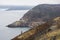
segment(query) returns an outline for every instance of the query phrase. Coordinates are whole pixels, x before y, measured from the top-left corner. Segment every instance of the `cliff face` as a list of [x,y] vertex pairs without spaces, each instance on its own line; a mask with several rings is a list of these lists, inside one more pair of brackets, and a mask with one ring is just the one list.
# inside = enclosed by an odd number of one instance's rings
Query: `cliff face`
[[[40,4],[42,5],[38,5],[31,9],[26,13],[25,14],[20,20],[9,25],[7,26],[10,27],[34,27],[44,23],[45,22],[52,19],[53,18],[60,16],[60,4]],[[20,23],[17,23],[18,22]]]

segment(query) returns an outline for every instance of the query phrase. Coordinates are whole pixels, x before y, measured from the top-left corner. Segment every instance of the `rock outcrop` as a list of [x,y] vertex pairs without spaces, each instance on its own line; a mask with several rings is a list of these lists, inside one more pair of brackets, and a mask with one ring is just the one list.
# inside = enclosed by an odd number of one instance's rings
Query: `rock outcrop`
[[53,18],[60,16],[60,4],[41,4],[39,5],[38,5],[31,9],[26,13],[24,15],[20,20],[9,25],[7,26],[10,27],[34,27],[44,23],[52,19]]

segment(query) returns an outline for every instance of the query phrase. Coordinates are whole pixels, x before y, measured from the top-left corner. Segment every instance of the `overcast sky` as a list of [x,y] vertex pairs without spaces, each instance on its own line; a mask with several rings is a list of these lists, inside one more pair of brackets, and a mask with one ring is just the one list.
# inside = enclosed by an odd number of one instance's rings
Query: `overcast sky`
[[41,3],[48,4],[46,3],[51,4],[55,4],[60,3],[60,0],[0,0],[0,5],[34,5],[43,4]]

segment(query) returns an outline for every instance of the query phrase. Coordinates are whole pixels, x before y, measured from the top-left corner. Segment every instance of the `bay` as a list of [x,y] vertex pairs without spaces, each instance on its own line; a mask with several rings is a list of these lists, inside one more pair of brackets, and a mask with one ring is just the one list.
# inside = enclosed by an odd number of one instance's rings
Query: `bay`
[[9,28],[5,26],[9,24],[10,24],[16,21],[20,20],[20,18],[29,10],[13,10],[11,11],[0,11],[0,40],[10,40],[16,36],[22,33],[21,32],[21,31],[24,32],[30,29],[31,28]]

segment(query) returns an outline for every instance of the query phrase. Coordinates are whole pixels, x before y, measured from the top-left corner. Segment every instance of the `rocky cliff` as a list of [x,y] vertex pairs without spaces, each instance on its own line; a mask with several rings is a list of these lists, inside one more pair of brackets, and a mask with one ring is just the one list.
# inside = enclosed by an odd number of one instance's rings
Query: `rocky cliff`
[[34,27],[44,23],[52,19],[53,18],[60,16],[60,4],[42,4],[38,5],[31,9],[26,13],[24,15],[20,20],[13,23],[7,26],[10,27]]

